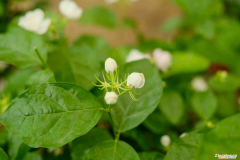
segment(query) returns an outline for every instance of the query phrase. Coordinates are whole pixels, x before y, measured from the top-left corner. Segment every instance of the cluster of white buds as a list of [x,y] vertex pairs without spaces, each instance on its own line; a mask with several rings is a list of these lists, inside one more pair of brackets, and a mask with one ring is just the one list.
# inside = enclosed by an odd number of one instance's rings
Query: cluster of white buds
[[59,9],[61,13],[62,14],[67,18],[73,20],[79,19],[81,16],[83,12],[83,9],[79,7],[77,3],[75,1],[69,0],[62,0],[59,4]]
[[[107,79],[111,82],[108,82],[107,83],[104,72],[103,74],[102,72],[104,81],[99,80],[95,74],[96,79],[102,84],[98,85],[94,84],[95,86],[100,87],[101,91],[103,89],[107,90],[104,98],[107,104],[112,105],[110,104],[115,104],[117,101],[119,96],[123,95],[125,93],[129,92],[130,97],[135,101],[137,101],[133,94],[133,88],[141,88],[143,87],[145,83],[145,79],[143,74],[141,73],[134,72],[129,75],[126,80],[122,81],[123,80],[119,80],[119,73],[117,69],[117,64],[115,60],[111,58],[108,58],[105,62],[105,67],[106,75]],[[118,93],[118,94],[116,93],[117,91]]]
[[158,69],[165,73],[167,72],[169,68],[172,64],[172,57],[170,53],[168,51],[164,51],[160,49],[156,49],[153,51],[152,58],[150,54],[145,54],[136,49],[132,49],[129,53],[129,54],[126,59],[126,62],[130,62],[139,60],[144,59],[148,59],[156,64],[157,69]]

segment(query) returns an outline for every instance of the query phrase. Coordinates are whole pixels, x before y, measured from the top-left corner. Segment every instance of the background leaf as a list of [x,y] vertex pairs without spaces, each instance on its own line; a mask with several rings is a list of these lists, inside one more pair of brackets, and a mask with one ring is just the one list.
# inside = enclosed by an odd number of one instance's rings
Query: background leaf
[[171,91],[169,92],[165,92],[162,98],[161,102],[159,106],[159,108],[164,114],[167,118],[172,124],[178,124],[180,121],[184,113],[184,105],[183,100],[181,96],[178,92]]
[[73,160],[84,160],[86,156],[92,147],[98,144],[107,140],[111,140],[112,138],[110,134],[107,130],[96,128],[95,128],[90,131],[90,132],[83,136],[76,139],[72,142],[71,156]]
[[41,155],[37,152],[28,152],[23,159],[24,160],[42,160],[42,159]]
[[160,153],[156,152],[142,152],[138,153],[141,160],[163,160],[164,159],[164,155]]
[[138,155],[133,148],[126,143],[122,141],[118,141],[111,140],[103,142],[99,144],[98,144],[92,148],[86,157],[85,160],[94,160],[98,159],[99,160],[123,160],[121,159],[128,160],[140,160],[139,156]]
[[3,160],[11,160],[9,158],[2,148],[0,148],[0,159]]
[[102,114],[101,105],[94,96],[77,85],[60,83],[54,83],[52,84],[47,84],[34,86],[30,88],[16,99],[12,103],[0,117],[1,121],[10,132],[22,139],[25,143],[34,148],[39,147],[53,148],[61,146],[78,137],[87,133],[99,120]]
[[81,18],[80,19],[81,24],[99,25],[100,26],[109,28],[113,28],[115,27],[117,22],[116,19],[115,14],[113,12],[106,8],[101,6],[96,6],[98,7],[95,7],[88,9],[84,11]]
[[191,101],[192,106],[194,110],[200,118],[206,120],[212,117],[215,112],[217,108],[217,100],[213,93],[209,92],[202,92],[194,93],[194,94]]
[[1,61],[5,61],[9,63],[18,66],[16,67],[24,68],[32,66],[38,66],[42,65],[34,50],[34,46],[35,48],[36,46],[44,61],[46,61],[47,55],[46,47],[44,42],[41,36],[34,33],[29,32],[17,27],[13,27],[15,28],[12,28],[5,34],[0,35],[0,39],[2,39],[0,42],[0,59]]

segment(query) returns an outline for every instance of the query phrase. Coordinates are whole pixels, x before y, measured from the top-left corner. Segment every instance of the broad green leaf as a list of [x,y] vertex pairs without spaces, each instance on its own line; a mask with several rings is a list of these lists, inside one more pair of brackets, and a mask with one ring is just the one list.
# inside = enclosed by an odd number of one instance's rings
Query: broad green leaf
[[44,70],[40,70],[35,72],[37,73],[32,74],[29,78],[26,83],[26,85],[30,86],[40,84],[54,82],[56,82],[54,76],[53,72],[48,69]]
[[16,160],[22,160],[23,158],[30,149],[30,147],[23,143],[23,141],[14,136],[10,134],[9,135],[9,157],[10,155],[11,159]]
[[0,121],[10,132],[23,140],[28,145],[34,148],[40,147],[53,148],[61,146],[86,133],[96,125],[102,114],[102,107],[100,103],[93,95],[79,86],[73,84],[61,83],[53,83],[51,84],[44,84],[31,87],[25,92],[12,102],[12,103],[2,115],[0,115]]
[[92,48],[96,50],[98,58],[102,61],[104,61],[109,57],[109,53],[110,47],[108,43],[104,38],[96,36],[84,35],[82,36],[74,42],[74,46],[80,46],[85,44],[86,45],[87,45]]
[[141,152],[139,153],[138,153],[141,160],[163,160],[164,159],[164,155],[158,152]]
[[38,66],[42,65],[40,60],[34,50],[34,47],[37,47],[44,61],[45,60],[46,62],[47,54],[46,47],[43,40],[41,36],[34,33],[29,32],[17,27],[13,28],[12,28],[5,34],[0,35],[0,59],[1,61],[5,61],[11,64],[15,65],[20,68],[24,68],[32,66]]
[[11,160],[9,158],[2,148],[0,148],[0,159],[3,160]]
[[143,60],[139,61],[136,61],[125,65],[121,68],[119,70],[120,75],[120,79],[124,79],[125,75],[130,74],[133,72],[136,72],[143,73],[145,78],[145,84],[142,88],[133,90],[141,95],[136,95],[136,98],[140,101],[133,101],[130,97],[128,93],[123,95],[118,98],[118,102],[114,105],[112,106],[113,110],[111,112],[116,131],[120,133],[120,132],[124,132],[133,128],[137,126],[144,121],[147,117],[149,115],[153,112],[159,103],[162,93],[162,83],[157,70],[155,68],[148,60]]
[[28,152],[23,159],[24,160],[42,160],[42,159],[41,155],[37,152]]
[[85,160],[97,160],[95,159],[102,160],[140,160],[139,156],[138,155],[134,149],[126,143],[122,141],[110,140],[108,141],[103,142],[99,144],[98,144],[92,148],[86,157]]
[[125,64],[126,63],[126,59],[129,53],[130,49],[125,47],[117,47],[115,48],[111,48],[109,55],[111,56],[108,56],[112,58],[117,61],[118,66],[121,66]]
[[115,14],[113,12],[106,8],[101,6],[96,6],[98,7],[95,7],[88,9],[84,11],[82,17],[80,19],[80,23],[82,24],[97,25],[109,28],[113,28],[115,27],[117,22]]
[[90,131],[90,132],[83,136],[76,139],[72,142],[71,156],[73,160],[84,160],[84,159],[92,147],[98,144],[107,140],[111,140],[112,138],[108,131],[107,131],[103,129],[95,128]]
[[194,110],[199,117],[205,120],[210,119],[214,114],[217,108],[217,100],[214,94],[213,93],[208,91],[209,92],[200,92],[194,93],[194,94],[191,100],[191,103]]
[[172,55],[172,66],[170,66],[169,72],[167,72],[166,76],[175,75],[177,75],[186,73],[194,73],[204,71],[209,67],[210,63],[207,59],[203,57],[196,54],[188,53],[177,53]]
[[239,153],[240,139],[240,114],[237,114],[237,115],[230,117],[219,122],[214,129],[207,133],[191,133],[186,135],[185,137],[181,138],[175,142],[174,143],[171,147],[166,156],[164,160],[187,160],[185,159],[194,160],[212,160],[216,153],[217,154],[235,154]]
[[176,125],[177,124],[179,123],[184,113],[184,105],[183,100],[181,96],[178,92],[170,91],[164,93],[162,99],[160,103],[159,108],[171,123]]
[[172,32],[180,28],[183,22],[183,18],[181,17],[173,17],[169,19],[165,22],[164,21],[163,27],[163,31],[168,32]]
[[209,20],[205,21],[207,22],[202,23],[195,28],[196,33],[197,33],[203,36],[208,39],[212,39],[215,33],[215,28],[214,24],[215,25],[213,21]]
[[98,74],[101,70],[100,61],[97,57],[97,55],[96,51],[92,49],[88,46],[87,45],[84,45],[80,46],[73,46],[71,49],[61,48],[58,50],[49,54],[48,63],[50,67],[53,71],[57,82],[64,82],[75,83],[87,90],[90,90],[94,85],[92,84],[97,82],[96,78],[94,77],[94,73]]

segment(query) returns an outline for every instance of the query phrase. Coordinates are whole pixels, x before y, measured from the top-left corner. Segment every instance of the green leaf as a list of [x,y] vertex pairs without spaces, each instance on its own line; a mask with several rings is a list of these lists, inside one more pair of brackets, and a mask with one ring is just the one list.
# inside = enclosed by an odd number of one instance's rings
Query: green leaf
[[216,153],[217,154],[235,154],[239,153],[240,139],[240,134],[239,136],[240,128],[240,114],[237,114],[237,115],[230,117],[219,122],[214,129],[207,133],[201,133],[203,134],[195,133],[191,133],[186,135],[185,137],[181,138],[174,142],[169,151],[168,151],[164,160],[187,160],[185,159],[194,160],[212,160]]
[[141,95],[136,95],[136,98],[140,101],[133,101],[130,97],[128,93],[123,95],[119,97],[118,102],[114,105],[112,106],[113,110],[111,112],[116,131],[120,133],[120,132],[124,132],[133,128],[137,126],[144,121],[147,117],[149,115],[153,112],[159,103],[162,93],[162,83],[157,70],[155,68],[148,60],[140,60],[142,61],[137,61],[124,65],[119,71],[120,75],[120,79],[124,79],[125,75],[130,74],[133,72],[136,72],[143,73],[145,78],[145,84],[142,88],[133,90]]
[[195,92],[191,100],[191,103],[194,110],[199,117],[205,120],[207,120],[211,118],[214,114],[217,108],[217,100],[215,96],[212,92],[197,92],[196,94]]
[[164,155],[158,152],[141,152],[139,153],[138,153],[141,160],[163,160],[164,159]]
[[107,131],[103,129],[95,128],[90,131],[90,132],[83,136],[76,139],[72,142],[71,156],[73,160],[84,160],[84,159],[92,147],[98,144],[107,140],[111,140],[112,138],[108,131]]
[[92,48],[96,50],[98,58],[102,61],[104,61],[109,57],[109,53],[110,47],[108,43],[104,38],[96,36],[84,35],[82,36],[74,42],[74,46],[80,46],[85,44],[86,45],[87,45]]
[[12,103],[0,117],[0,120],[10,132],[23,140],[28,145],[34,148],[40,147],[53,148],[59,147],[86,133],[96,125],[102,114],[102,107],[100,103],[92,94],[78,86],[73,84],[61,83],[54,83],[50,84],[46,84],[34,86],[30,88],[16,99]]
[[30,147],[23,143],[23,141],[14,136],[10,134],[9,135],[9,157],[10,155],[11,159],[16,160],[22,160],[25,155],[30,149]]
[[23,159],[24,160],[42,160],[42,159],[41,155],[37,152],[28,152]]
[[30,76],[26,83],[26,85],[30,86],[40,84],[48,83],[52,82],[56,82],[54,76],[53,72],[48,69],[44,70],[40,70]]
[[0,130],[0,147],[6,144],[8,137],[8,133],[7,129],[3,128],[5,129]]
[[181,96],[178,92],[170,91],[169,92],[165,92],[163,95],[161,102],[159,106],[159,108],[164,114],[171,123],[176,125],[177,124],[179,123],[184,113],[184,105],[183,100]]
[[172,55],[172,67],[171,65],[168,73],[164,76],[177,75],[187,73],[195,73],[199,72],[204,71],[209,67],[210,63],[207,59],[203,57],[196,54],[188,53],[177,53]]
[[29,32],[17,27],[16,27],[12,29],[5,34],[0,35],[0,59],[1,61],[5,61],[11,64],[15,65],[20,68],[24,68],[32,66],[38,66],[42,65],[41,62],[36,54],[33,47],[37,47],[44,61],[46,61],[47,55],[47,53],[45,45],[43,40],[41,36],[34,33]]
[[116,26],[116,24],[117,22],[115,14],[113,12],[106,8],[101,6],[96,6],[98,7],[95,7],[88,9],[84,11],[81,18],[80,17],[80,21],[82,24],[97,25],[104,27],[111,28],[117,27]]
[[175,31],[175,30],[179,29],[183,22],[183,18],[181,17],[173,17],[169,19],[165,22],[164,21],[163,27],[163,31],[168,33],[171,32]]
[[140,160],[139,156],[138,155],[133,148],[126,143],[122,141],[108,140],[110,141],[101,142],[103,143],[98,144],[92,148],[86,157],[85,160],[97,160],[95,159],[102,160]]
[[89,90],[95,85],[92,84],[97,82],[96,78],[94,77],[94,73],[98,74],[101,70],[100,62],[98,58],[97,59],[97,54],[95,50],[92,49],[86,45],[81,45],[83,46],[74,46],[70,49],[62,48],[54,52],[50,53],[48,59],[48,63],[50,67],[53,71],[57,82],[64,82],[75,83],[83,87],[84,89]]
[[11,160],[9,158],[2,148],[0,148],[0,159],[3,160]]

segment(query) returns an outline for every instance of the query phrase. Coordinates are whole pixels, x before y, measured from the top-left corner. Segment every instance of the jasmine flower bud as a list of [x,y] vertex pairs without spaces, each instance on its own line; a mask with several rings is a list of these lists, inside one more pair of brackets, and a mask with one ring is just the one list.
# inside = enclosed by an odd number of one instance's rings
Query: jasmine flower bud
[[164,72],[167,72],[172,63],[172,57],[170,53],[166,51],[164,51],[160,49],[155,49],[153,52],[153,58],[155,61],[156,65],[158,69]]
[[208,88],[208,86],[205,80],[203,79],[205,78],[200,77],[196,77],[191,81],[191,85],[194,90],[199,92],[203,92],[207,90]]
[[47,32],[49,27],[51,23],[51,19],[46,18],[45,20],[44,17],[44,12],[40,9],[34,9],[36,10],[27,12],[25,16],[21,17],[20,18],[18,22],[18,26],[19,26],[26,30],[34,32],[41,35],[46,33]]
[[146,59],[150,59],[150,55],[148,54],[144,54],[138,50],[134,49],[132,49],[129,53],[129,54],[126,59],[126,62],[139,61],[137,60]]
[[104,98],[107,104],[115,104],[116,103],[118,99],[118,95],[114,92],[108,92],[106,93]]
[[134,72],[130,74],[127,79],[127,86],[132,86],[136,88],[142,88],[144,86],[145,82],[145,78],[143,74],[141,73]]
[[75,20],[80,18],[83,12],[83,9],[79,7],[75,1],[69,0],[62,0],[59,4],[59,9],[61,13],[62,14],[69,19]]
[[161,140],[161,144],[165,147],[168,147],[170,145],[171,141],[170,137],[168,135],[164,135],[163,137],[162,135],[160,142]]
[[107,73],[112,72],[113,73],[116,69],[117,71],[117,64],[115,60],[111,58],[108,58],[105,62],[105,70]]
[[182,133],[179,137],[179,138],[183,138],[184,137],[188,134],[184,132],[185,133]]

